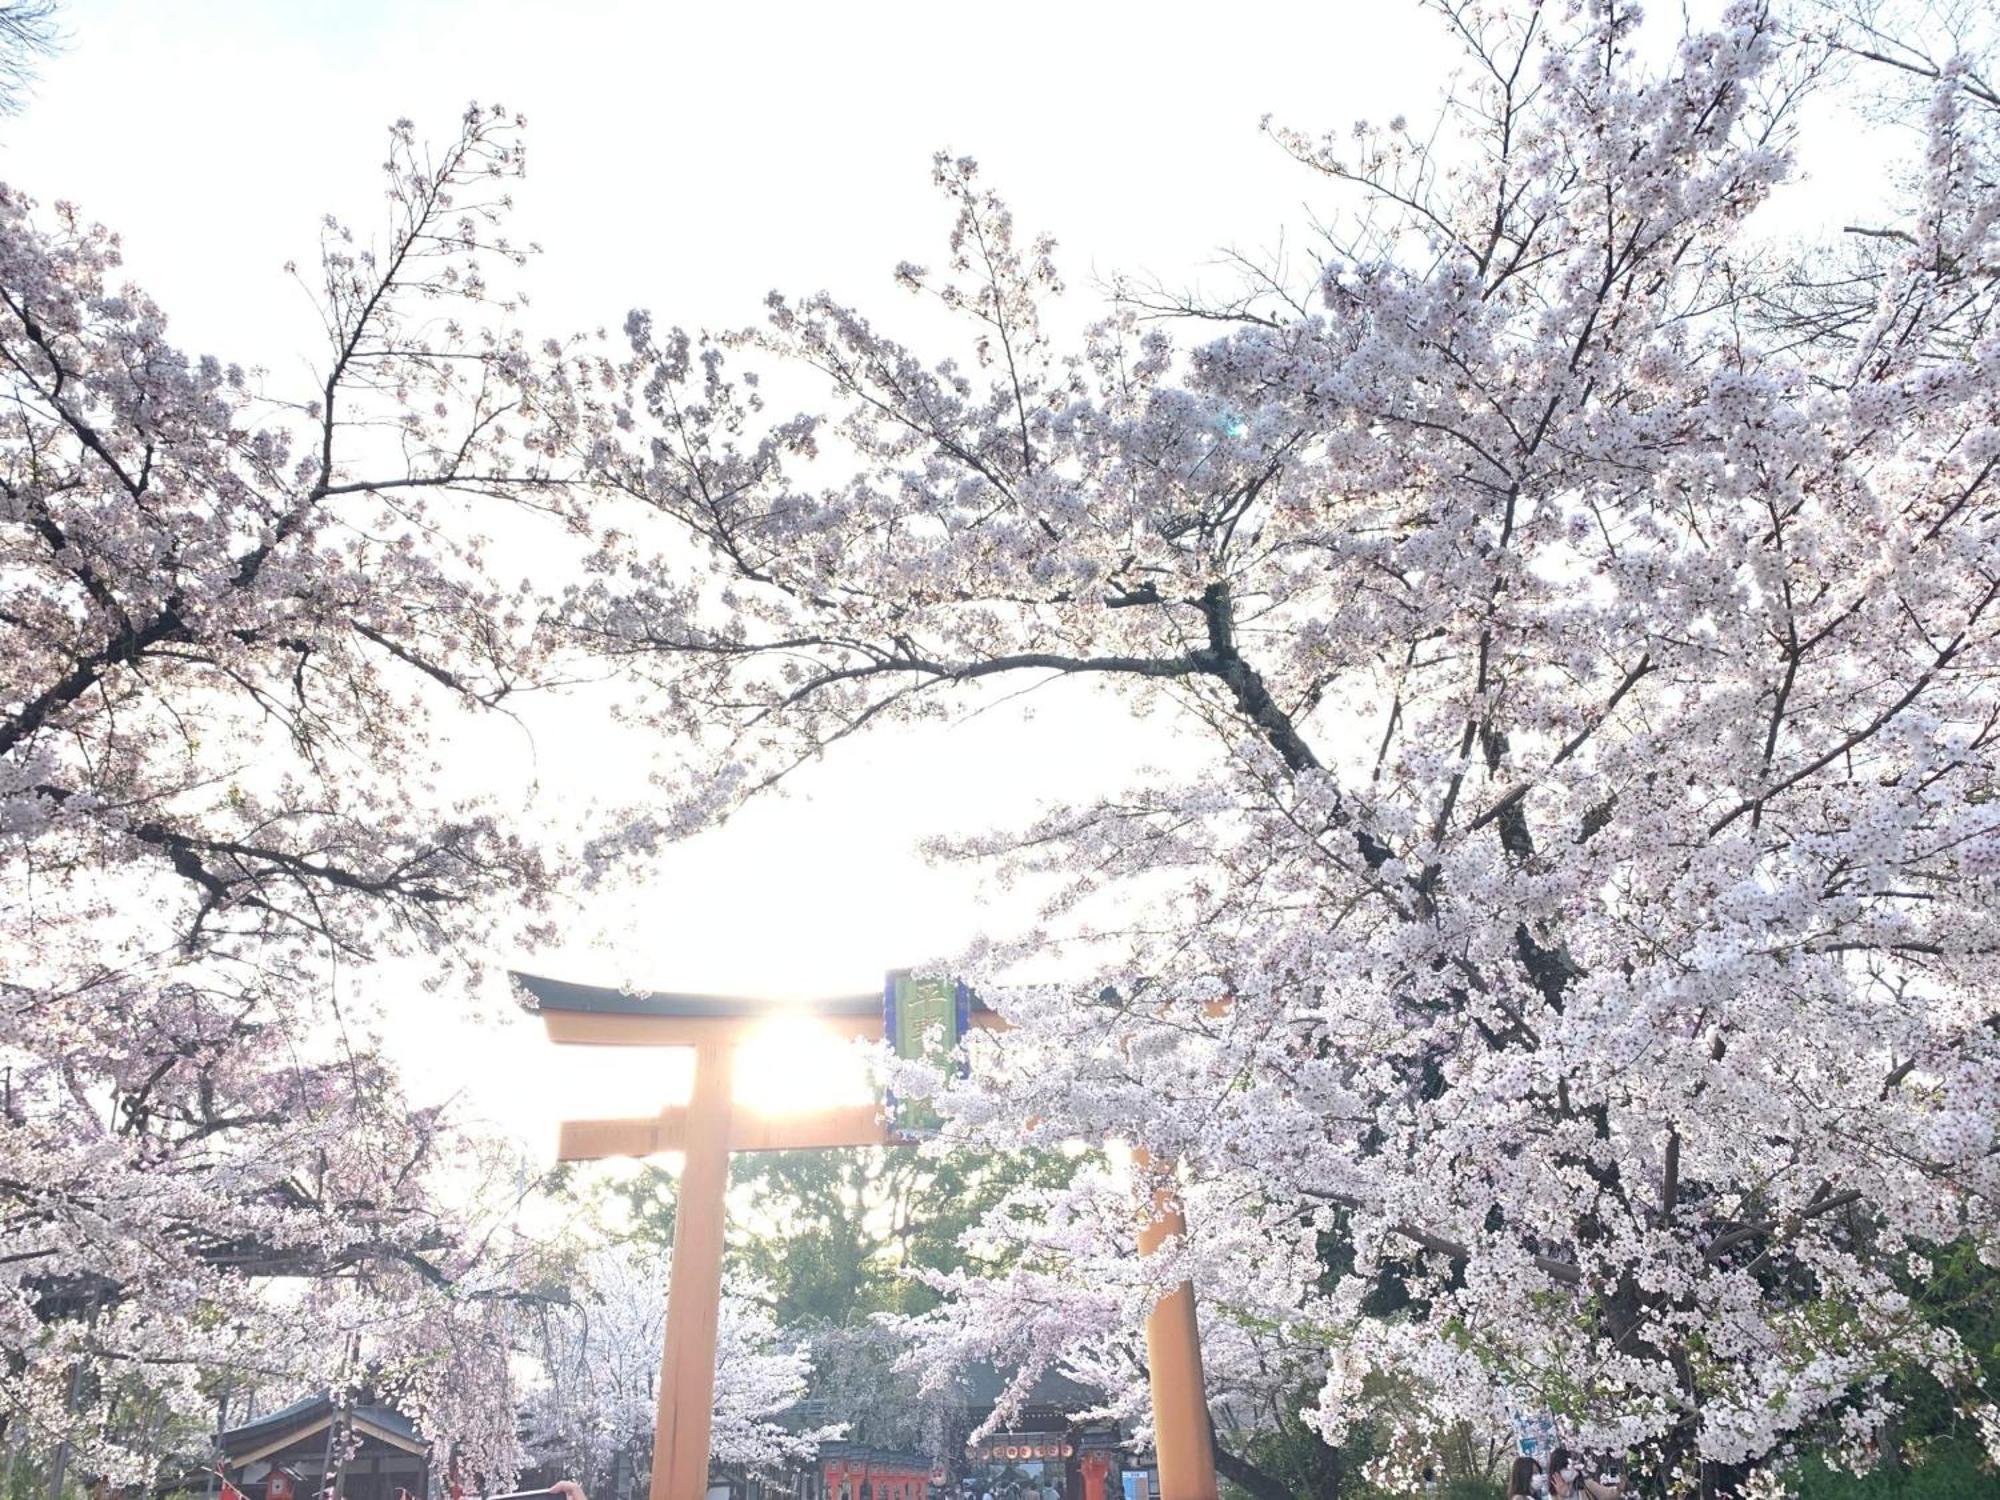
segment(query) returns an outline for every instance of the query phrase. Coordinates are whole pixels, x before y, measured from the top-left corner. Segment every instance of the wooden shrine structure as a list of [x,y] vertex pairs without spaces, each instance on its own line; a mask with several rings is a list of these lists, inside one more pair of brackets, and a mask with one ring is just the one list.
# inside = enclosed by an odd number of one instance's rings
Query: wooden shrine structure
[[321,1392],[217,1433],[218,1467],[182,1486],[184,1493],[211,1494],[217,1477],[248,1500],[302,1500],[330,1494],[337,1500],[396,1500],[427,1495],[430,1484],[430,1446],[411,1420],[390,1405],[370,1401],[340,1406]]
[[[898,1144],[875,1103],[772,1116],[737,1110],[734,1100],[735,1050],[750,1034],[771,1021],[803,1014],[820,1023],[831,1040],[882,1038],[899,977],[891,974],[886,993],[840,996],[799,1005],[736,997],[623,991],[519,974],[514,977],[534,999],[551,1042],[568,1045],[686,1047],[696,1054],[690,1101],[639,1119],[576,1119],[563,1123],[557,1153],[563,1162],[673,1152],[682,1154],[649,1500],[705,1500],[707,1484],[729,1156],[732,1151],[824,1148]],[[1192,1287],[1184,1282],[1155,1306],[1146,1329],[1161,1500],[1218,1500]],[[1137,1235],[1142,1255],[1187,1231],[1176,1193],[1157,1177],[1149,1212]],[[1001,1029],[1001,1017],[961,990],[961,1028]],[[1145,1172],[1152,1164],[1135,1152],[1135,1163]]]

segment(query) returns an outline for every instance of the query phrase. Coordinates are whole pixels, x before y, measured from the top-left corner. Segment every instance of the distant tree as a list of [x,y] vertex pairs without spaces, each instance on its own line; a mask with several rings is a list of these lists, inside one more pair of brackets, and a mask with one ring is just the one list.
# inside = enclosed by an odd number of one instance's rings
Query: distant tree
[[850,1439],[895,1451],[925,1456],[949,1468],[962,1461],[965,1440],[976,1424],[969,1382],[957,1380],[926,1388],[902,1365],[909,1347],[900,1333],[872,1319],[840,1325],[820,1325],[811,1329],[812,1368],[809,1409],[822,1419],[845,1422]]
[[[759,1287],[782,1327],[858,1324],[879,1311],[912,1312],[935,1306],[936,1296],[915,1272],[956,1270],[972,1258],[963,1241],[991,1208],[1025,1185],[1058,1186],[1070,1180],[1079,1158],[1072,1153],[960,1150],[932,1156],[910,1147],[738,1153],[731,1161],[731,1193],[737,1204],[726,1245],[731,1271]],[[673,1175],[649,1163],[627,1178],[595,1190],[616,1202],[616,1211],[600,1215],[623,1225],[619,1235],[639,1244],[670,1249],[675,1225]]]
[[[666,1257],[629,1246],[608,1246],[592,1254],[570,1304],[541,1310],[526,1346],[542,1368],[524,1408],[530,1450],[537,1459],[578,1478],[589,1491],[605,1491],[621,1454],[640,1476],[650,1470],[658,1377],[665,1323]],[[774,1419],[796,1407],[807,1391],[810,1358],[802,1340],[781,1331],[762,1305],[756,1286],[726,1286],[718,1320],[716,1381],[711,1448],[714,1461],[763,1471],[812,1454],[821,1440],[841,1435],[840,1425],[788,1425]]]
[[[952,1432],[963,1434],[962,1399],[954,1386],[925,1393],[914,1375],[897,1367],[906,1350],[902,1339],[876,1323],[877,1314],[913,1314],[936,1306],[939,1295],[920,1273],[970,1269],[971,1275],[999,1269],[1001,1261],[985,1261],[963,1243],[989,1210],[1025,1185],[1057,1186],[1070,1180],[1078,1158],[1063,1152],[1010,1153],[966,1149],[931,1157],[914,1148],[860,1149],[741,1153],[731,1161],[732,1194],[738,1204],[727,1242],[728,1265],[788,1335],[808,1340],[812,1357],[811,1412],[846,1425],[850,1438],[883,1446],[942,1453]],[[614,1187],[634,1242],[670,1248],[674,1221],[670,1180],[664,1170],[648,1167]]]

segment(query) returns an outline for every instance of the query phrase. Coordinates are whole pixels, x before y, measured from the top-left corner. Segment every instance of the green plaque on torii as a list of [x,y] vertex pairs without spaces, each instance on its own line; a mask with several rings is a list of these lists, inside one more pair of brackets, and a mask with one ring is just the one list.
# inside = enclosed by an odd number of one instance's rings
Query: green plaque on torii
[[[944,977],[916,977],[909,970],[890,971],[884,989],[884,1032],[899,1059],[935,1061],[942,1071],[951,1071],[956,1048],[971,1025],[973,997],[965,984]],[[936,1134],[941,1122],[934,1107],[926,1098],[899,1100],[892,1090],[884,1101],[892,1132],[904,1140]]]

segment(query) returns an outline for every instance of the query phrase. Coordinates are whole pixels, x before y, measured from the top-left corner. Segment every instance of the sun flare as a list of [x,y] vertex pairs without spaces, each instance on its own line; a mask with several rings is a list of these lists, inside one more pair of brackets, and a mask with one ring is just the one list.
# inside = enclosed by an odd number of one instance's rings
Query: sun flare
[[809,1016],[802,1014],[778,1017],[759,1026],[740,1046],[735,1065],[735,1102],[754,1113],[780,1115],[869,1102],[874,1096],[868,1077],[864,1053]]

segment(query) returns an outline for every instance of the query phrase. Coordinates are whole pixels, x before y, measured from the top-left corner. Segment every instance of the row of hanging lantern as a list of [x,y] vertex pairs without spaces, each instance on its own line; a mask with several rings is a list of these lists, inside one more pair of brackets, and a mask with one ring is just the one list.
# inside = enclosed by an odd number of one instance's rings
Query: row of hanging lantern
[[1003,1460],[1071,1458],[1075,1452],[1073,1443],[1054,1441],[1025,1441],[1003,1439],[973,1450],[970,1456],[976,1461],[990,1462]]

